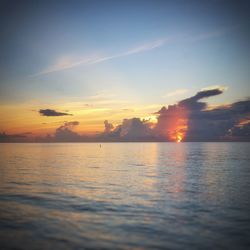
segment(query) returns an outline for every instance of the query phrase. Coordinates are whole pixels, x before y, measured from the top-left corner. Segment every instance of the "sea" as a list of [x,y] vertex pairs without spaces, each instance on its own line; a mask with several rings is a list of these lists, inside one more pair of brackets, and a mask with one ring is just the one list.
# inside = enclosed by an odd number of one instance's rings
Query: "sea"
[[0,249],[38,249],[144,249],[249,249],[250,245],[250,142],[184,142],[182,143],[10,143],[0,143]]

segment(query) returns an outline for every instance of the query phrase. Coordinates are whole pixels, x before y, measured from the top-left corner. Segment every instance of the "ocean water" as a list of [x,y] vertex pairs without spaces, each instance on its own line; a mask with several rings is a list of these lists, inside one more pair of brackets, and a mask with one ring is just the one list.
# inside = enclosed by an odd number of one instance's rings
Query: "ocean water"
[[105,143],[101,145],[94,143],[75,143],[47,144],[0,144],[0,249],[250,249],[250,143]]

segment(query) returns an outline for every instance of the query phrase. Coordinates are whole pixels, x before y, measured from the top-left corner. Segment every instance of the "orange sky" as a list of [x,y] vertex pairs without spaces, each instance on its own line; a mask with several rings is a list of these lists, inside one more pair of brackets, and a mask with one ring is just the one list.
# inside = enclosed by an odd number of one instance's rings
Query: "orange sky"
[[50,105],[50,108],[63,112],[67,111],[73,116],[53,116],[49,117],[40,115],[38,111],[42,106],[38,104],[8,105],[2,105],[0,112],[2,119],[0,126],[0,131],[10,134],[17,134],[21,133],[32,132],[32,136],[40,136],[48,134],[48,133],[53,134],[58,127],[62,125],[66,121],[77,121],[81,124],[73,129],[80,134],[94,134],[98,132],[103,132],[104,128],[103,120],[108,120],[115,125],[120,124],[124,118],[140,117],[142,119],[151,119],[151,123],[156,121],[156,116],[152,114],[161,107],[160,105],[136,106],[132,108],[128,105],[122,105],[118,103],[115,107],[111,107],[111,105],[105,105],[101,107],[97,104],[92,103],[87,106],[83,103],[75,102],[70,103],[64,103],[56,105]]

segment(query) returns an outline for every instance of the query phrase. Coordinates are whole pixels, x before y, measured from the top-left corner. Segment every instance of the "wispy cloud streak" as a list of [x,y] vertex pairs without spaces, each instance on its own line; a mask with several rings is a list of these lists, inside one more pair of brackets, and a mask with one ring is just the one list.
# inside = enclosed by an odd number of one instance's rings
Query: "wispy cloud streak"
[[150,43],[144,44],[140,46],[133,48],[121,53],[109,56],[99,56],[97,55],[85,57],[81,59],[76,60],[69,57],[63,57],[58,60],[54,65],[52,65],[47,69],[31,76],[47,75],[45,74],[47,74],[61,71],[73,68],[79,66],[84,66],[101,63],[102,62],[107,61],[118,58],[127,56],[144,52],[152,50],[158,48],[162,46],[166,43],[167,39],[161,39]]
[[[143,44],[139,46],[117,54],[104,56],[105,55],[94,55],[86,56],[82,58],[75,58],[67,56],[62,57],[55,63],[44,70],[35,74],[31,75],[31,77],[35,77],[41,75],[45,75],[56,72],[62,71],[80,66],[84,66],[96,64],[115,59],[128,56],[130,55],[137,54],[156,49],[165,45],[169,41],[174,39],[172,38],[165,38],[163,39],[159,39],[154,41],[150,43]],[[221,36],[225,34],[235,27],[229,27],[220,29],[193,35],[189,34],[180,36],[179,39],[181,38],[184,41],[192,42],[196,42]],[[176,36],[175,39],[179,40]]]
[[186,89],[176,89],[176,90],[171,92],[164,95],[163,98],[176,96],[184,94],[188,92],[188,90]]

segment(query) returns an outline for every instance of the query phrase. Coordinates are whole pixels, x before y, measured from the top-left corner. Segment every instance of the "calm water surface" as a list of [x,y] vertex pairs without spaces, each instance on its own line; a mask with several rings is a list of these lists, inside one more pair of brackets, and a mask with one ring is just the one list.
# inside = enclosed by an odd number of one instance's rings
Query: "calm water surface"
[[59,144],[0,144],[0,249],[7,249],[248,249],[250,242],[250,143],[107,143],[102,145],[91,143],[63,143]]

